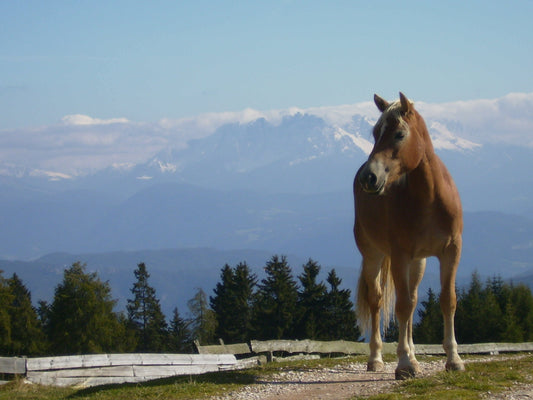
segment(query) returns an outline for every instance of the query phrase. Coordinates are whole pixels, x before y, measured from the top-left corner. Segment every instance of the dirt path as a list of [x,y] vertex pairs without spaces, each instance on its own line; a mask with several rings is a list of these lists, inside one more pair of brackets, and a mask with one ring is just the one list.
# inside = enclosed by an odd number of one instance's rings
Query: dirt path
[[[379,373],[367,372],[365,363],[354,363],[331,368],[315,369],[288,370],[266,377],[254,384],[245,387],[238,391],[230,393],[225,396],[213,398],[212,400],[309,400],[346,400],[358,396],[367,396],[389,392],[398,384],[394,377],[395,363],[385,363],[385,371]],[[533,386],[516,387],[512,392],[501,393],[496,396],[486,395],[485,399],[533,399]],[[444,369],[444,361],[420,362],[422,372],[419,376],[428,376]],[[468,362],[476,362],[475,359]],[[483,358],[484,362],[489,359]]]
[[[394,376],[395,363],[385,363],[385,371],[377,373],[366,371],[366,363],[353,363],[330,368],[303,370],[289,370],[266,377],[254,384],[222,397],[217,397],[216,400],[274,400],[286,399],[295,400],[317,400],[321,399],[336,400],[346,400],[356,395],[365,396],[389,391],[398,384]],[[444,368],[444,362],[425,362],[420,364],[424,371],[424,376]]]

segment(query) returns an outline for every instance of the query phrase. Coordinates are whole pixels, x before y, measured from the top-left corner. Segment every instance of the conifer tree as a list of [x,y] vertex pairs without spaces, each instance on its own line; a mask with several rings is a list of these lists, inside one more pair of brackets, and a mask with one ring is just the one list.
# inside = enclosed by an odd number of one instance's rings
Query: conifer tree
[[297,312],[298,293],[297,284],[292,275],[292,270],[288,264],[285,256],[280,257],[275,255],[266,264],[265,270],[266,276],[258,286],[258,290],[254,313],[256,336],[259,339],[290,339],[294,337],[295,319]]
[[427,300],[421,302],[421,307],[418,311],[419,320],[415,325],[413,331],[413,338],[415,343],[428,344],[432,344],[441,343],[443,339],[443,317],[438,298],[430,287],[427,294]]
[[189,329],[189,322],[182,318],[179,313],[177,306],[173,311],[173,317],[170,323],[169,330],[169,351],[177,353],[188,353],[192,351],[191,342],[191,333]]
[[455,317],[456,332],[457,340],[461,343],[481,343],[483,336],[480,328],[483,324],[483,300],[482,296],[483,288],[478,273],[474,272],[472,276],[468,291],[462,290],[459,296],[459,300]]
[[482,293],[482,315],[483,320],[481,321],[474,317],[474,320],[479,322],[478,329],[479,327],[479,333],[478,342],[496,342],[500,340],[505,329],[504,314],[505,308],[501,308],[490,283],[488,281]]
[[520,327],[520,329],[523,334],[523,341],[533,341],[533,295],[530,288],[523,284],[520,284],[515,286],[511,286],[509,290],[509,302],[513,305],[513,309],[516,320]]
[[328,273],[327,282],[330,287],[326,295],[326,313],[321,317],[325,324],[325,334],[324,339],[333,340],[347,340],[358,341],[360,338],[360,332],[357,323],[353,302],[350,300],[352,292],[348,289],[341,289],[340,287],[342,280],[336,273],[334,268]]
[[24,285],[16,273],[8,281],[8,286],[12,295],[12,302],[8,310],[10,315],[11,327],[11,354],[20,356],[23,355],[39,355],[43,353],[45,345],[44,334],[35,309],[32,305],[30,292]]
[[323,338],[326,334],[325,324],[326,302],[326,287],[322,282],[318,283],[317,278],[321,269],[320,265],[311,259],[304,265],[302,274],[298,276],[301,288],[298,292],[298,318],[299,320],[296,334],[296,338],[303,339],[316,339]]
[[397,342],[399,337],[399,326],[397,320],[394,315],[392,316],[384,333],[383,337],[383,341],[389,343],[393,342]]
[[128,318],[132,327],[136,331],[138,341],[137,350],[144,352],[148,351],[157,352],[165,350],[167,343],[167,337],[168,327],[154,288],[149,284],[148,280],[150,276],[147,270],[145,263],[139,263],[134,273],[136,279],[131,290],[133,298],[127,300],[127,306]]
[[3,270],[0,270],[0,355],[9,355],[9,351],[11,346],[11,324],[10,315],[8,310],[13,300],[13,296],[10,291],[7,283],[5,279],[2,275]]
[[116,301],[111,298],[111,290],[109,284],[101,281],[96,273],[85,273],[85,267],[80,262],[76,262],[69,268],[65,270],[63,280],[56,288],[53,302],[50,307],[48,316],[49,320],[48,330],[53,354],[82,354],[117,351],[118,336],[123,333],[117,315],[113,311]]
[[506,284],[500,276],[495,276],[488,280],[486,288],[489,289],[493,293],[501,311],[504,311],[511,293],[511,289],[510,285]]
[[191,322],[191,329],[192,335],[200,344],[204,345],[214,343],[215,339],[216,325],[216,317],[214,311],[209,308],[206,293],[199,287],[194,297],[188,301],[188,307],[192,315]]
[[217,283],[214,292],[214,296],[210,297],[210,305],[215,314],[217,322],[216,332],[216,336],[227,342],[231,342],[238,328],[235,324],[233,306],[234,294],[232,291],[234,283],[234,273],[231,267],[227,264],[225,264],[221,271],[221,281]]
[[513,303],[509,300],[505,309],[504,318],[503,322],[504,328],[503,332],[501,333],[496,341],[513,342],[522,342],[524,339],[524,333],[522,329],[516,316],[515,309]]
[[252,273],[246,262],[240,262],[234,269],[234,282],[235,302],[234,307],[236,320],[235,323],[239,328],[238,332],[233,339],[236,342],[246,342],[251,339],[253,312],[253,304],[255,297],[255,290],[257,283],[257,276]]
[[250,271],[246,263],[240,263],[233,269],[227,264],[221,269],[221,280],[216,286],[214,290],[214,296],[210,297],[210,304],[212,309],[215,313],[217,321],[216,336],[223,339],[226,343],[235,343],[248,341],[250,338],[253,296],[257,278]]

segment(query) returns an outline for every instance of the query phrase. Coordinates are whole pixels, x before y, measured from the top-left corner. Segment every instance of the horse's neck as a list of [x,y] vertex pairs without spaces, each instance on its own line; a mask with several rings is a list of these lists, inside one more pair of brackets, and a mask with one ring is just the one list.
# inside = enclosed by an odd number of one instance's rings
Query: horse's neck
[[439,187],[438,189],[439,181],[437,176],[438,172],[438,166],[439,160],[432,148],[431,148],[426,151],[419,164],[413,171],[409,172],[407,178],[408,182],[407,189],[411,198],[416,199],[420,202],[425,203],[433,202],[438,193]]

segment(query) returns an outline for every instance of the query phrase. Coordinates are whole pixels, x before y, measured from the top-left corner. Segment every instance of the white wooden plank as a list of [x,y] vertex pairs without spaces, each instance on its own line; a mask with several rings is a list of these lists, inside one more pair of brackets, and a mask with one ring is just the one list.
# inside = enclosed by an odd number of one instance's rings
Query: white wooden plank
[[87,368],[65,369],[58,370],[36,371],[28,371],[27,376],[28,378],[49,376],[50,377],[92,377],[96,376],[109,377],[113,376],[117,377],[124,376],[134,376],[133,367],[131,366],[114,366],[110,367],[97,367]]
[[56,386],[63,387],[67,386],[88,387],[109,384],[117,384],[141,382],[149,380],[141,377],[64,377],[59,377],[43,375],[41,376],[36,376],[26,379],[30,382],[37,384],[49,386]]
[[208,372],[215,372],[219,371],[219,367],[216,365],[196,365],[182,366],[175,365],[171,366],[133,366],[134,376],[138,376],[151,377],[151,379],[161,377],[166,377],[178,375],[193,375],[200,374]]
[[415,343],[415,353],[418,354],[439,355],[445,354],[445,352],[442,345],[436,345],[422,344],[416,345]]
[[231,354],[214,355],[206,354],[167,354],[145,353],[137,354],[106,354],[67,356],[32,358],[27,359],[27,370],[33,371],[67,369],[108,366],[133,365],[184,365],[207,364],[233,364],[237,362],[235,356]]
[[14,357],[0,357],[0,373],[15,374],[26,374],[26,358]]
[[111,365],[108,358],[108,355],[104,354],[99,354],[95,355],[85,355],[65,356],[30,358],[27,361],[27,369],[32,371],[45,370],[50,370],[70,368],[97,367],[98,366]]
[[198,350],[199,354],[246,354],[251,353],[251,349],[247,343],[241,343],[237,344],[229,344],[216,345],[196,346]]

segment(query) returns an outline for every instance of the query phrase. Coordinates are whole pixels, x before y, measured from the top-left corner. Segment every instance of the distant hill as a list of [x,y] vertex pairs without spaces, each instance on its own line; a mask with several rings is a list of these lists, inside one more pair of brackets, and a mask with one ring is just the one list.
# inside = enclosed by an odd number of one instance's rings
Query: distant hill
[[[193,295],[197,288],[203,288],[209,296],[219,279],[220,270],[226,263],[232,266],[245,260],[259,277],[263,277],[263,267],[273,254],[287,254],[295,277],[301,272],[301,266],[311,257],[323,266],[321,279],[325,280],[326,274],[334,267],[343,281],[343,286],[354,292],[359,271],[360,258],[349,230],[350,224],[346,221],[346,232],[335,231],[333,227],[328,227],[328,221],[309,222],[312,228],[300,237],[292,232],[286,237],[281,234],[282,239],[293,238],[285,244],[285,249],[296,249],[296,252],[281,251],[279,247],[271,247],[277,250],[219,250],[207,247],[199,248],[124,251],[74,254],[64,253],[53,253],[31,261],[0,260],[0,268],[6,277],[16,272],[31,290],[34,302],[40,299],[52,300],[54,287],[61,281],[63,270],[76,261],[86,263],[89,271],[97,271],[103,280],[109,280],[115,298],[119,299],[119,308],[123,309],[134,280],[133,271],[139,262],[145,262],[151,275],[151,281],[161,300],[164,311],[168,316],[175,306],[186,312],[186,303]],[[463,254],[458,274],[458,286],[469,284],[472,272],[477,271],[483,279],[496,276],[518,283],[525,283],[533,289],[533,247],[529,238],[533,236],[533,221],[517,216],[493,212],[466,213]],[[437,261],[430,259],[420,291],[422,298],[429,287],[440,292]],[[148,226],[144,226],[144,232],[152,232]],[[328,251],[338,254],[328,256]]]
[[[52,301],[55,287],[62,281],[63,271],[77,261],[87,264],[87,271],[96,271],[101,279],[110,283],[113,297],[119,300],[118,309],[125,310],[126,299],[131,297],[130,290],[135,280],[133,272],[139,262],[144,262],[150,275],[150,284],[155,287],[165,314],[170,317],[172,309],[178,305],[180,312],[187,313],[186,303],[195,293],[197,288],[203,288],[209,296],[219,278],[221,268],[227,263],[232,266],[245,260],[255,272],[260,272],[263,266],[272,254],[264,251],[248,250],[220,251],[208,248],[169,250],[171,249],[87,254],[53,253],[32,261],[14,261],[0,260],[0,270],[4,271],[4,278],[16,272],[30,290],[35,304],[40,299]],[[303,262],[297,258],[292,257],[293,262]]]

